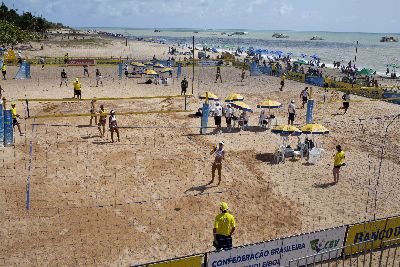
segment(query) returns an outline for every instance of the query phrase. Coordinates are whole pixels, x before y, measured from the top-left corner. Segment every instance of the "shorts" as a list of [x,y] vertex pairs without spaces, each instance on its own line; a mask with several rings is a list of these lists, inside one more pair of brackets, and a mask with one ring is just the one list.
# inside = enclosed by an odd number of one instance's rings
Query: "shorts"
[[281,86],[284,86],[284,81],[281,81],[280,85],[281,83]]
[[96,81],[98,81],[102,80],[102,76],[96,76]]
[[2,74],[5,75],[6,75],[6,71],[2,71]]
[[182,92],[186,92],[187,90],[187,88],[182,88]]
[[291,121],[294,121],[295,117],[295,113],[289,113],[289,117],[287,118]]
[[343,102],[343,107],[346,109],[350,108],[349,107],[349,102]]
[[302,97],[302,101],[305,103],[308,101],[308,97]]
[[127,70],[124,72],[127,77],[129,73],[129,72]]
[[221,116],[216,116],[214,117],[215,123],[215,125],[221,125]]
[[226,121],[227,125],[231,125],[232,121],[232,118],[230,117],[226,117]]
[[216,237],[216,241],[217,239],[218,244],[215,243],[213,244],[216,249],[219,250],[224,249],[228,249],[232,248],[232,237],[230,236],[218,235],[217,233]]
[[335,169],[339,169],[344,165],[340,165],[338,166],[334,166]]
[[66,84],[68,81],[68,79],[66,78],[61,78],[61,83],[65,82]]
[[100,118],[99,123],[99,125],[106,125],[107,119],[105,118]]
[[13,118],[13,126],[19,125],[19,123],[17,119],[15,118]]
[[81,96],[81,90],[74,90],[74,95],[79,96]]

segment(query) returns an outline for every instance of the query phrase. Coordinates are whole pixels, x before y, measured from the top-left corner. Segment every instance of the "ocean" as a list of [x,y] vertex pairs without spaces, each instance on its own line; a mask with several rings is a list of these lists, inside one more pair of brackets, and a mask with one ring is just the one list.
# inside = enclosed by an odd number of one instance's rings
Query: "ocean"
[[[383,73],[387,70],[385,64],[400,63],[400,42],[388,42],[384,43],[380,42],[381,37],[386,36],[394,36],[400,39],[400,34],[374,33],[360,33],[328,32],[272,31],[233,30],[231,29],[223,30],[175,29],[157,29],[161,32],[156,32],[152,29],[112,28],[93,28],[97,30],[122,34],[131,38],[153,38],[155,41],[160,40],[168,44],[175,45],[179,43],[191,44],[194,35],[196,46],[205,45],[210,48],[233,49],[240,47],[260,49],[277,50],[287,53],[292,53],[300,58],[300,54],[305,54],[309,56],[316,54],[321,58],[321,62],[325,63],[329,66],[333,66],[333,61],[340,61],[346,64],[351,60],[354,60],[356,53],[356,43],[358,40],[357,58],[356,65],[360,68],[371,68],[375,70],[379,73]],[[286,39],[277,39],[272,37],[274,32],[282,33],[290,37]],[[238,35],[228,36],[228,34],[236,31],[249,32],[245,35]],[[320,41],[310,41],[309,39],[316,35],[324,39]],[[223,36],[222,33],[228,33]]]

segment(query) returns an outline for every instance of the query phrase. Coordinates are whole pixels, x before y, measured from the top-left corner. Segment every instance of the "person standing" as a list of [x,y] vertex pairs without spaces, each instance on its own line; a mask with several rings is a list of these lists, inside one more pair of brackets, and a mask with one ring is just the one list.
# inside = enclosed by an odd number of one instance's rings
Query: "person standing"
[[69,60],[69,55],[67,52],[64,56],[64,64],[67,64]]
[[67,72],[66,74],[65,70],[64,68],[61,72],[61,79],[60,88],[64,82],[66,86],[68,86],[67,81],[68,83]]
[[245,69],[242,69],[241,78],[241,82],[243,82],[245,78]]
[[18,114],[17,115],[16,105],[17,104],[13,103],[11,105],[11,110],[13,122],[13,129],[16,125],[19,131],[21,137],[22,136],[24,135],[25,134],[21,132],[20,124],[17,119],[18,118],[21,116]]
[[95,73],[96,77],[96,87],[98,87],[99,81],[102,87],[103,85],[102,80],[102,76],[99,70],[100,69],[96,69],[96,75]]
[[343,94],[342,98],[343,102],[343,107],[338,109],[344,109],[344,113],[342,114],[346,114],[347,111],[349,107],[350,96],[349,91],[347,91]]
[[337,184],[339,181],[340,168],[343,166],[345,166],[345,154],[340,145],[337,145],[336,148],[337,152],[334,156],[334,163],[333,174],[334,180],[333,184]]
[[184,94],[182,95],[186,95],[186,93],[188,86],[188,82],[185,76],[184,78],[181,82],[181,95]]
[[296,114],[296,110],[295,101],[293,100],[292,99],[288,106],[288,123],[289,125],[293,125]]
[[222,79],[220,66],[217,66],[216,78],[215,83],[217,83],[218,79],[219,79],[222,84]]
[[230,132],[232,128],[233,109],[232,108],[230,104],[227,104],[227,108],[225,114],[225,116],[227,127],[228,132]]
[[83,75],[86,76],[86,74],[88,78],[89,76],[89,74],[88,65],[84,65],[83,68],[84,68],[84,72]]
[[221,128],[222,108],[219,102],[217,100],[214,113],[214,117],[217,134],[221,132]]
[[215,217],[213,232],[214,241],[213,243],[214,247],[218,250],[224,249],[228,249],[232,248],[232,236],[236,228],[236,224],[234,216],[229,213],[228,210],[229,208],[227,202],[220,202],[220,211],[222,212]]
[[281,80],[280,85],[281,83],[280,91],[284,91],[283,90],[285,83],[286,75],[284,72],[281,77]]
[[308,87],[307,87],[300,93],[300,97],[302,100],[302,107],[303,109],[306,103],[307,103],[309,94],[308,89]]
[[100,137],[103,138],[104,138],[105,134],[105,127],[107,120],[107,113],[103,105],[100,105],[99,115],[100,119],[99,117],[98,129],[100,133]]
[[110,111],[109,124],[109,130],[110,128],[112,142],[114,142],[114,132],[116,132],[118,140],[118,142],[120,142],[120,138],[119,129],[117,123],[116,117],[115,115],[115,111],[113,110]]
[[81,99],[81,84],[78,79],[77,77],[73,84],[74,88],[74,94],[73,98],[75,98],[76,95],[77,99]]
[[7,69],[5,61],[3,61],[3,64],[1,69],[3,77],[3,80],[7,80],[6,77],[7,70],[6,72]]
[[215,171],[218,170],[218,174],[219,178],[218,185],[219,185],[221,181],[222,171],[222,160],[223,160],[225,155],[224,146],[224,142],[222,141],[220,141],[217,147],[216,145],[212,151],[211,151],[210,155],[215,154],[215,159],[212,166],[212,180],[208,183],[211,184],[214,182],[215,175]]
[[94,118],[95,121],[96,126],[98,124],[97,119],[96,110],[95,106],[96,100],[94,99],[92,100],[91,101],[91,106],[90,113],[92,114],[90,118],[90,126],[92,126],[92,122]]

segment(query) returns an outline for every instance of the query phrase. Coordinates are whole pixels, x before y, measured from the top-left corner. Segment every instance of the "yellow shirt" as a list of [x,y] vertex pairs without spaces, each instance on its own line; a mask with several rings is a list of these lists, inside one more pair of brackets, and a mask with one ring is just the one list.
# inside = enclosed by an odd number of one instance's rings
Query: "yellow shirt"
[[101,110],[99,111],[100,115],[100,118],[106,118],[107,116],[107,112],[105,110]]
[[4,62],[1,69],[2,71],[6,71],[6,66]]
[[344,163],[345,155],[344,151],[341,151],[337,153],[336,154],[334,158],[334,166],[342,166]]
[[10,109],[12,113],[12,118],[15,119],[17,118],[17,113],[16,108],[12,108],[11,106],[11,109]]
[[220,235],[229,236],[230,236],[232,229],[236,227],[234,216],[228,213],[220,213],[222,214],[218,214],[215,219],[214,227],[216,230],[216,234]]
[[74,82],[74,90],[81,90],[81,84],[78,82]]
[[281,77],[281,81],[285,81],[286,77],[287,76],[283,75]]

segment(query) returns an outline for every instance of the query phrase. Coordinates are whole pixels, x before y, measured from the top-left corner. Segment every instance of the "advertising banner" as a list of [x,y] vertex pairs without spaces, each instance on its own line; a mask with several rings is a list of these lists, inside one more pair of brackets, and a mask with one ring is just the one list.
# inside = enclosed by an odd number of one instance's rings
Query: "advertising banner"
[[180,259],[162,262],[163,263],[157,263],[145,265],[147,267],[201,267],[203,255],[199,255],[198,256],[194,256]]
[[[208,254],[207,267],[213,267],[222,266],[237,267],[260,266],[258,267],[275,266],[287,266],[291,260],[339,248],[343,245],[346,231],[346,226],[342,227],[285,238],[247,246],[234,248],[230,250],[212,252]],[[319,261],[337,257],[335,253],[328,253],[315,260]]]
[[305,82],[305,74],[293,72],[288,72],[287,77],[288,79],[300,82]]
[[72,66],[82,66],[86,65],[88,66],[92,66],[96,65],[96,60],[92,59],[69,59],[66,64]]
[[201,125],[200,134],[206,134],[207,132],[208,121],[210,105],[208,103],[204,103],[202,109],[202,114]]
[[[375,250],[381,247],[382,241],[387,241],[393,239],[400,238],[400,217],[394,217],[396,218],[385,219],[353,225],[349,226],[345,245],[350,247],[345,248],[345,254],[348,255],[352,254],[366,250],[370,250],[372,246]],[[350,246],[351,245],[366,241],[373,240],[373,242],[368,242],[364,244],[360,245]],[[389,242],[384,243],[389,245]]]
[[206,60],[207,61],[203,60],[201,61],[199,61],[199,65],[204,67],[211,66],[218,66],[219,64],[219,62],[218,61]]
[[11,110],[4,110],[3,116],[4,120],[4,144],[5,146],[9,146],[13,145],[13,122]]
[[314,101],[313,99],[309,99],[307,102],[307,107],[306,120],[306,124],[312,124],[313,122],[313,115]]
[[315,85],[321,87],[325,86],[324,85],[324,78],[322,77],[308,76],[305,78],[305,82],[309,84]]

